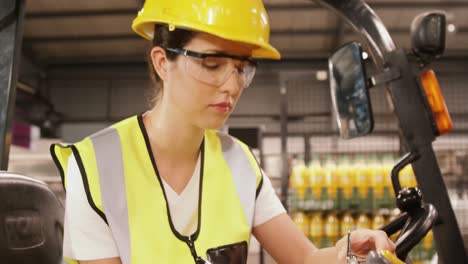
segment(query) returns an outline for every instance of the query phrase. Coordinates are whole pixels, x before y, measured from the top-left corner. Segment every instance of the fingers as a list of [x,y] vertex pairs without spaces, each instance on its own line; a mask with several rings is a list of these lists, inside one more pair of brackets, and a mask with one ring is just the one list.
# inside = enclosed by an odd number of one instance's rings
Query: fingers
[[339,251],[338,252],[338,263],[345,263],[346,259],[346,252],[342,250],[341,250]]
[[[394,254],[396,248],[394,244],[388,237],[386,233],[380,230],[360,229],[352,231],[351,235],[351,239],[350,246],[352,253],[356,254],[363,257],[367,255],[371,250],[380,250],[384,249],[388,250]],[[339,263],[343,263],[346,259],[347,251],[347,235],[339,240],[336,244],[337,256]]]
[[338,241],[335,246],[336,246],[337,253],[338,263],[343,263],[346,261],[347,249],[347,237],[345,236]]
[[390,240],[385,232],[380,230],[374,230],[376,231],[370,230],[372,233],[371,235],[373,239],[374,243],[374,248],[377,250],[385,249],[390,251],[390,252],[394,253],[396,248],[394,243]]

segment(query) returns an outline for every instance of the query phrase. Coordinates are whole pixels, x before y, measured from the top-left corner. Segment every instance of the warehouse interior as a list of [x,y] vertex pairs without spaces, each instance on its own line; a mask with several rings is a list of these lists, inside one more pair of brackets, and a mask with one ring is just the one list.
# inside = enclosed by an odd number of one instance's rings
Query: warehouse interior
[[[324,231],[328,220],[334,223],[342,222],[347,209],[336,210],[322,206],[305,208],[300,202],[306,199],[305,189],[313,183],[306,179],[318,169],[324,174],[337,172],[345,166],[364,169],[369,175],[378,173],[374,166],[383,168],[386,162],[395,163],[403,153],[397,123],[383,85],[372,88],[370,94],[375,121],[373,133],[365,137],[348,140],[341,139],[332,109],[328,70],[328,58],[336,48],[350,41],[360,41],[360,37],[338,15],[311,1],[301,0],[263,0],[271,22],[270,41],[283,55],[280,61],[260,61],[254,81],[244,92],[234,112],[228,120],[227,127],[250,142],[266,174],[297,224],[314,242],[320,244],[312,234],[313,218]],[[59,174],[50,156],[49,147],[52,142],[76,142],[127,117],[142,113],[149,108],[151,82],[147,62],[149,43],[132,32],[130,25],[145,0],[112,0],[91,1],[35,0],[26,2],[20,62],[12,127],[13,135],[8,160],[8,171],[22,174],[46,182],[63,203],[65,195]],[[433,145],[463,239],[468,249],[468,117],[468,89],[468,0],[369,0],[365,1],[382,20],[398,47],[411,49],[410,27],[414,18],[421,13],[437,10],[446,14],[447,30],[444,54],[434,62],[433,66],[454,125],[453,131],[436,139]],[[394,204],[384,208],[354,208],[349,210],[355,222],[361,214],[367,215],[367,220],[362,220],[370,229],[383,224],[392,217]],[[254,241],[249,251],[249,263],[275,263]],[[414,263],[431,263],[435,246],[430,244],[431,254],[413,253]],[[322,188],[336,188],[324,180]],[[378,214],[384,220],[371,224]],[[327,237],[325,231],[316,236]]]

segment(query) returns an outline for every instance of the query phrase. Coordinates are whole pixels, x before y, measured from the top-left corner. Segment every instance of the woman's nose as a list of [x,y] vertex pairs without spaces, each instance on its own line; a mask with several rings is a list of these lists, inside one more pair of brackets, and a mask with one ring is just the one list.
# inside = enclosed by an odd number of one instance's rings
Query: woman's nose
[[242,83],[240,74],[238,73],[236,69],[233,69],[228,78],[222,86],[220,87],[223,92],[228,92],[233,95],[235,95],[239,93],[243,88],[243,83]]

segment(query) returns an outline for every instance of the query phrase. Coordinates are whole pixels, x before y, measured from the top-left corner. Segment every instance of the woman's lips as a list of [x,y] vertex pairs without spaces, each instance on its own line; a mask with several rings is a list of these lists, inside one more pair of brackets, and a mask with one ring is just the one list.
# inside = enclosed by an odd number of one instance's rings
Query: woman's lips
[[230,111],[232,107],[233,106],[229,103],[223,103],[225,102],[217,104],[209,105],[217,111],[222,113],[226,113],[230,112]]

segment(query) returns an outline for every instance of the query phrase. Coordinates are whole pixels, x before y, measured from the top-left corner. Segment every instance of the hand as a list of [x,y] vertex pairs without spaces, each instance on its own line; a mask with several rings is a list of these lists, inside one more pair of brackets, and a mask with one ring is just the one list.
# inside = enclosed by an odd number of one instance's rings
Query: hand
[[[352,253],[360,257],[366,257],[369,252],[373,250],[377,250],[386,249],[393,253],[394,253],[396,248],[393,242],[390,240],[385,232],[380,230],[358,229],[351,232],[351,236],[350,249]],[[347,235],[339,240],[336,244],[336,248],[338,255],[338,263],[345,263],[346,259],[347,251]]]

